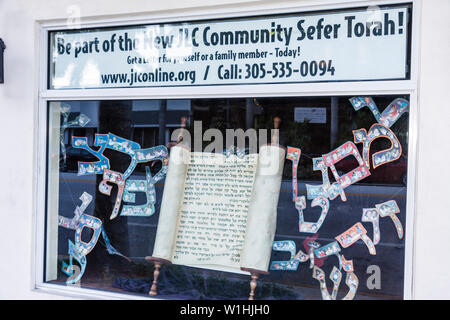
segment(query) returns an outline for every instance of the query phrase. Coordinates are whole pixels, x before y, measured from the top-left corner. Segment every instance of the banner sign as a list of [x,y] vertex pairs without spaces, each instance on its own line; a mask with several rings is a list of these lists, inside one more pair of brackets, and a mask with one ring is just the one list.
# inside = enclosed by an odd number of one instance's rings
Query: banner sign
[[408,6],[370,7],[366,9],[358,9],[245,18],[226,19],[186,23],[166,24],[55,32],[51,33],[50,87],[54,89],[181,86],[291,83],[333,81],[386,80],[407,79],[408,25]]

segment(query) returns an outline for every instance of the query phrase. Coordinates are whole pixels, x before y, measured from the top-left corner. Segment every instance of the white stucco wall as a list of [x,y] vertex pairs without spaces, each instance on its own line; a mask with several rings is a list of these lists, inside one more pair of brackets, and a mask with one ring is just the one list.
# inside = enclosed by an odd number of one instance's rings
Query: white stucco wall
[[450,143],[448,137],[450,114],[449,102],[446,96],[450,88],[450,35],[450,0],[434,0],[432,1],[423,1],[420,60],[419,101],[419,132],[417,190],[417,212],[415,233],[414,282],[415,299],[450,299],[450,250],[446,249],[450,244],[450,207],[448,201],[450,171],[444,168],[446,164],[446,160],[450,158]]
[[[37,83],[38,21],[67,18],[69,6],[77,5],[81,10],[82,17],[129,15],[156,11],[175,10],[182,15],[189,10],[207,9],[206,5],[245,7],[262,4],[270,4],[274,1],[204,0],[181,1],[177,0],[154,1],[144,0],[113,1],[109,0],[83,1],[65,0],[0,0],[0,36],[7,45],[5,60],[5,83],[0,85],[0,132],[3,139],[3,155],[0,159],[0,166],[3,170],[0,193],[0,299],[50,299],[62,297],[32,291],[33,283],[32,277],[33,237],[33,180],[35,141],[37,99],[36,90]],[[414,297],[420,299],[435,298],[450,299],[450,274],[447,267],[450,263],[450,251],[446,247],[450,242],[450,210],[446,202],[449,189],[450,172],[445,169],[445,159],[450,158],[450,144],[447,139],[450,115],[450,110],[445,96],[450,87],[448,78],[450,71],[450,43],[448,33],[450,29],[450,0],[428,0],[422,2],[421,21],[420,73],[419,86],[419,140],[418,147],[415,243],[413,274]]]

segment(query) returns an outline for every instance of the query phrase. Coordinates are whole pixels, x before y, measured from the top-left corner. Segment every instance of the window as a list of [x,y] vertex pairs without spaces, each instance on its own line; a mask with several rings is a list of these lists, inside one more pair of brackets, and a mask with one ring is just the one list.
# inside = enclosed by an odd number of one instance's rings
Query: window
[[[155,183],[154,213],[147,216],[126,216],[126,208],[140,208],[150,203],[145,192],[136,192],[134,202],[122,200],[117,217],[110,219],[117,198],[118,188],[114,184],[110,195],[100,192],[102,175],[85,169],[84,162],[92,164],[98,161],[101,144],[95,139],[110,134],[138,143],[142,149],[162,145],[170,149],[176,139],[171,139],[173,130],[180,127],[183,118],[187,119],[186,129],[195,137],[194,122],[200,120],[204,130],[215,127],[225,133],[226,129],[273,129],[274,125],[279,127],[279,143],[286,147],[296,147],[302,149],[297,174],[299,195],[307,195],[305,184],[319,186],[323,183],[321,171],[313,169],[313,161],[354,139],[354,130],[363,128],[368,131],[376,121],[370,109],[355,110],[349,96],[333,97],[283,97],[165,100],[69,101],[49,103],[49,165],[47,207],[47,222],[51,224],[60,217],[58,231],[47,235],[47,281],[66,286],[68,279],[78,280],[69,270],[64,271],[70,260],[70,241],[75,244],[75,229],[71,222],[80,207],[86,206],[82,213],[96,218],[91,223],[99,222],[98,228],[86,226],[79,230],[81,243],[94,242],[87,246],[90,252],[85,255],[85,271],[77,282],[81,287],[148,295],[152,281],[153,265],[144,259],[152,255],[163,193],[164,179]],[[373,170],[374,164],[371,159],[370,175],[345,188],[346,202],[339,197],[329,201],[330,208],[318,232],[299,232],[299,213],[292,199],[292,161],[285,161],[278,204],[275,243],[282,241],[294,241],[296,254],[300,249],[307,255],[312,241],[324,246],[362,219],[363,210],[394,200],[399,209],[398,220],[404,229],[406,218],[406,194],[408,142],[408,114],[404,113],[390,128],[401,147],[394,161],[388,161]],[[403,298],[404,236],[400,239],[392,219],[388,216],[379,219],[380,240],[376,245],[376,255],[371,255],[365,243],[361,240],[339,252],[348,260],[353,260],[354,273],[359,279],[356,298]],[[171,299],[242,299],[248,294],[248,275],[175,265],[163,266],[159,280],[159,297]],[[269,275],[263,277],[257,290],[258,299],[318,299],[322,298],[319,282],[311,276],[312,270],[307,262],[298,263],[298,270],[271,270]],[[110,170],[123,173],[130,167],[131,159],[128,154],[106,147],[101,154],[109,161]],[[145,182],[146,166],[153,176],[162,169],[161,160],[138,164],[129,176],[127,181]],[[335,164],[337,173],[342,176],[361,165],[353,155]],[[371,97],[381,112],[394,101],[409,102],[409,96],[384,96]],[[321,259],[316,257],[315,265],[322,269],[327,277],[339,262],[335,254]],[[394,142],[385,135],[370,144],[369,156],[390,148]],[[303,220],[314,222],[320,218],[320,207],[312,208],[312,200],[306,200]],[[270,262],[290,259],[290,252],[273,250]],[[362,222],[369,238],[376,242],[372,221]],[[344,296],[349,289],[342,281],[338,297]],[[363,143],[356,143],[359,156],[364,154]],[[93,200],[84,202],[80,199],[85,192],[91,196]],[[74,257],[73,266],[81,272],[80,264]],[[328,169],[331,184],[335,181],[332,170]],[[81,136],[87,143],[79,143]],[[327,278],[328,288],[333,287]],[[54,243],[54,252],[49,251]],[[210,142],[204,141],[203,148]]]
[[[92,295],[83,289],[94,289],[102,296],[148,297],[158,269],[158,299],[246,299],[249,295],[249,274],[260,274],[254,297],[258,299],[401,299],[411,296],[412,245],[416,118],[416,56],[412,24],[413,5],[399,2],[388,6],[362,7],[349,3],[336,8],[330,5],[308,6],[268,10],[263,17],[252,12],[220,12],[201,21],[197,15],[182,21],[178,17],[125,20],[113,26],[83,25],[83,29],[69,30],[63,25],[42,25],[44,66],[48,73],[40,80],[37,199],[37,288]],[[217,153],[222,157],[250,161],[253,165],[240,170],[257,174],[262,153],[267,144],[283,150],[279,183],[267,183],[261,198],[276,199],[271,220],[260,224],[268,256],[262,259],[268,268],[237,268],[216,264],[175,263],[157,254],[162,233],[169,230],[161,227],[168,203],[184,203],[190,170],[183,174],[181,199],[170,189],[177,185],[168,178],[174,163],[170,157],[183,145],[194,161],[196,153]],[[218,177],[238,186],[244,220],[239,220],[240,228],[228,230],[241,234],[236,246],[222,230],[223,240],[215,254],[234,258],[245,256],[247,230],[252,223],[250,217],[256,182],[249,184],[249,194],[240,189],[243,178],[228,168]],[[166,244],[175,252],[185,238],[180,228],[191,222],[182,219],[181,208],[173,227],[173,243]],[[210,250],[215,245],[195,240],[189,243],[193,252]],[[203,197],[208,193],[195,191],[192,198]],[[214,129],[214,141],[207,131]]]

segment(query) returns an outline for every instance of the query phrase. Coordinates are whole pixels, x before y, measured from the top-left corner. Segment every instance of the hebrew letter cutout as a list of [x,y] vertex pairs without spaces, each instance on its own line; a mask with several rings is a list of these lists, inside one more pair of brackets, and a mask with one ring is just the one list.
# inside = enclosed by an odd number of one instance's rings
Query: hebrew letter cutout
[[396,214],[397,214],[401,211],[400,210],[395,200],[391,200],[389,201],[375,205],[381,217],[385,217],[389,216],[392,220],[396,229],[399,240],[403,238],[403,228],[401,223]]
[[162,145],[160,146],[137,150],[135,152],[135,156],[137,163],[143,163],[152,161],[156,160],[160,160],[162,164],[161,168],[152,178],[153,184],[165,177],[167,170],[168,152],[167,147]]
[[364,162],[368,168],[370,168],[369,159],[370,144],[376,139],[381,138],[385,138],[389,139],[391,143],[391,147],[388,149],[374,153],[372,157],[372,165],[374,169],[377,167],[387,163],[392,162],[400,158],[402,152],[402,148],[400,143],[398,139],[392,131],[388,128],[380,124],[375,124],[370,127],[368,134],[365,129],[353,130],[354,140],[355,143],[363,143],[363,156]]
[[346,197],[344,192],[340,185],[336,182],[332,184],[330,184],[327,167],[324,163],[322,156],[317,158],[313,158],[313,170],[320,170],[322,174],[323,185],[312,185],[306,184],[307,198],[311,200],[317,198],[318,196],[322,196],[326,198],[335,199],[339,194],[343,200],[346,201]]
[[352,272],[349,273],[347,273],[345,282],[348,287],[349,287],[349,291],[346,295],[342,300],[353,300],[356,294],[357,289],[359,285],[359,281],[356,275]]
[[341,249],[337,241],[328,244],[324,246],[314,250],[314,253],[317,258],[324,258],[335,254],[338,259],[339,263],[339,269],[342,269],[342,262],[341,257],[338,253],[342,250]]
[[353,264],[353,260],[346,260],[344,255],[341,255],[342,266],[344,270],[344,271],[348,272],[352,272],[354,271]]
[[292,178],[293,202],[297,202],[298,195],[297,184],[297,170],[299,161],[301,154],[301,149],[288,146],[286,158],[292,161]]
[[[69,260],[69,265],[67,265],[64,261],[62,264],[62,271],[71,278],[66,281],[67,284],[72,284],[76,283],[80,280],[83,275],[85,271],[87,262],[86,257],[77,251],[75,246],[72,241],[68,240],[69,245],[68,249],[68,253],[70,257]],[[80,274],[76,277],[72,277],[72,276],[74,272],[73,263],[73,259],[74,259],[80,264],[81,270]]]
[[340,283],[342,278],[342,274],[341,271],[334,266],[330,274],[330,279],[332,280],[333,284],[333,288],[331,298],[332,300],[336,300],[337,295]]
[[60,215],[58,217],[58,225],[62,227],[74,230],[77,228],[78,223],[81,216],[84,212],[89,204],[90,204],[92,200],[92,196],[88,193],[87,192],[83,192],[79,199],[82,201],[82,205],[75,208],[74,217],[71,219],[68,218]]
[[397,98],[383,111],[379,119],[378,118],[378,122],[389,128],[401,117],[404,113],[409,111],[409,103],[406,99]]
[[124,205],[121,214],[125,216],[151,216],[155,211],[154,204],[156,201],[155,183],[160,180],[166,175],[167,169],[168,151],[165,146],[158,146],[150,148],[136,150],[134,157],[135,157],[137,163],[143,163],[156,160],[160,160],[162,165],[161,169],[152,177],[149,167],[146,167],[146,180],[127,180],[126,182],[123,200],[126,202],[135,203],[135,194],[130,192],[145,192],[147,200],[146,204],[140,206]]
[[154,214],[155,210],[154,203],[156,202],[155,189],[149,167],[146,166],[146,180],[127,180],[125,186],[123,197],[123,201],[130,203],[135,203],[135,192],[142,192],[146,194],[146,203],[142,205],[124,205],[121,212],[121,216],[150,216]]
[[300,262],[305,262],[309,259],[308,255],[307,255],[300,250],[295,255],[296,247],[295,243],[291,240],[286,240],[284,241],[274,241],[272,247],[273,251],[285,251],[290,253],[290,260],[284,261],[273,261],[270,266],[270,270],[279,270],[296,271]]
[[305,222],[304,220],[303,211],[302,209],[298,210],[299,212],[299,231],[302,232],[310,233],[314,233],[318,232],[326,217],[329,210],[329,203],[328,199],[322,196],[319,196],[313,200],[311,205],[312,207],[319,206],[320,206],[322,210],[319,218],[317,222]]
[[316,170],[321,170],[323,183],[322,185],[312,185],[306,184],[307,195],[307,199],[311,200],[317,198],[315,197],[322,196],[328,198],[329,196],[328,192],[326,191],[329,189],[330,185],[327,167],[325,165],[322,157],[317,157],[319,158],[314,158],[312,159],[313,163],[313,170],[318,171]]
[[381,115],[378,108],[372,99],[373,98],[367,97],[353,97],[349,99],[349,100],[353,107],[355,111],[357,111],[364,107],[368,107],[373,114],[377,122],[378,122],[381,116]]
[[104,194],[111,195],[112,187],[106,183],[108,182],[116,184],[118,186],[118,190],[117,194],[114,208],[112,213],[110,217],[111,220],[115,218],[118,215],[123,195],[125,184],[122,174],[105,168],[103,175],[103,179],[99,185],[99,191]]
[[74,119],[75,120],[68,121],[68,120],[70,113],[71,106],[66,104],[63,104],[60,108],[60,110],[62,118],[62,123],[60,127],[60,140],[61,150],[63,157],[64,165],[66,162],[66,151],[64,141],[64,133],[67,128],[71,126],[80,125],[78,126],[84,127],[88,122],[89,124],[90,120],[85,114],[81,114]]
[[[329,153],[322,156],[324,160],[325,165],[330,168],[337,182],[343,190],[344,189],[354,183],[361,180],[370,175],[369,168],[365,164],[363,160],[360,155],[358,150],[353,142],[348,141],[341,146]],[[360,166],[347,173],[341,176],[339,176],[336,169],[334,165],[346,157],[352,155],[354,155]],[[341,195],[342,201],[346,201],[345,193],[344,195],[342,191]],[[334,199],[337,195],[336,195],[330,199]]]
[[357,276],[354,274],[353,261],[351,260],[346,260],[344,256],[345,255],[341,255],[342,263],[344,271],[347,273],[346,280],[345,284],[349,287],[349,291],[346,295],[342,300],[353,300],[357,290],[359,283]]
[[95,162],[78,162],[78,175],[99,174],[103,173],[105,169],[110,169],[109,159],[103,155],[103,153],[107,145],[108,134],[95,134],[94,146],[100,147],[96,152],[88,146],[87,139],[86,137],[72,137],[72,144],[74,148],[82,149],[87,151],[99,159],[99,161]]
[[379,217],[385,217],[389,216],[392,220],[396,229],[399,239],[403,239],[403,228],[401,223],[396,214],[400,212],[400,210],[395,200],[391,200],[374,206],[376,208],[363,209],[363,213],[361,221],[366,222],[372,222],[374,230],[374,239],[373,241],[375,245],[379,243],[381,234],[379,226]]
[[[79,220],[79,222],[75,232],[75,247],[76,251],[85,256],[93,249],[97,242],[101,232],[102,226],[102,221],[98,218],[86,214],[82,214]],[[82,233],[84,228],[88,228],[93,230],[93,234],[89,242],[83,242],[81,238]]]
[[342,247],[346,248],[350,246],[360,239],[363,241],[369,250],[370,255],[375,255],[376,253],[375,247],[371,239],[367,236],[367,232],[360,222],[358,222],[346,231],[334,238],[338,240]]
[[317,222],[304,222],[304,216],[303,211],[306,207],[306,201],[304,196],[299,197],[298,195],[297,170],[299,161],[301,154],[301,149],[298,148],[288,147],[287,155],[286,158],[292,161],[292,177],[293,199],[296,208],[299,214],[299,232],[316,233],[320,228],[324,221],[329,210],[329,202],[327,198],[323,196],[319,196],[313,199],[311,206],[313,207],[318,206],[322,208],[321,214]]
[[373,114],[377,122],[389,128],[401,117],[404,113],[409,111],[409,102],[404,99],[398,98],[391,102],[387,108],[380,114],[379,110],[372,98],[368,97],[354,97],[349,99],[356,112],[363,107],[368,107]]
[[111,133],[108,133],[108,137],[107,148],[127,154],[131,157],[131,162],[129,166],[126,171],[122,175],[122,177],[125,181],[129,177],[134,170],[137,164],[137,161],[135,157],[135,150],[141,149],[140,145],[137,143],[115,135]]
[[323,300],[335,300],[337,295],[338,289],[342,278],[342,274],[338,268],[334,267],[333,267],[332,271],[330,274],[330,278],[333,283],[333,288],[331,297],[330,295],[327,288],[325,278],[325,272],[320,268],[316,266],[314,266],[313,271],[313,278],[319,281],[320,285],[320,288]]
[[371,222],[373,226],[373,242],[375,246],[379,243],[380,239],[379,217],[379,212],[377,209],[373,208],[364,208],[362,217],[361,221],[364,222]]

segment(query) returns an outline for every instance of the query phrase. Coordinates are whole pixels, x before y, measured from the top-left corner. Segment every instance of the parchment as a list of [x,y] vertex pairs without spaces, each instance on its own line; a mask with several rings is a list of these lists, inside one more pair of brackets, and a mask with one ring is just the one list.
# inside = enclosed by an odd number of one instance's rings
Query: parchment
[[234,155],[227,157],[221,154],[207,153],[191,153],[191,161],[189,165],[185,181],[183,200],[180,211],[180,217],[176,233],[176,241],[172,263],[184,265],[221,265],[239,269],[247,222],[248,211],[256,172],[258,155],[254,154],[246,156],[241,159]]
[[184,191],[184,183],[188,167],[190,156],[190,152],[187,148],[180,145],[172,147],[170,153],[169,164],[166,176],[160,212],[154,248],[152,256],[155,257],[165,259],[171,261],[173,254],[173,250],[175,242],[176,234],[175,234],[179,217],[179,211]]
[[221,154],[189,152],[185,147],[175,146],[171,150],[154,249],[153,256],[171,261],[175,264],[197,266],[214,269],[242,273],[241,268],[249,268],[264,271],[268,269],[276,225],[277,208],[285,151],[282,147],[268,145],[261,147],[259,155],[248,155],[240,160],[235,154],[227,158]]
[[246,233],[244,241],[244,247],[241,256],[241,267],[244,268],[254,269],[267,272],[269,264],[276,227],[277,213],[277,207],[281,183],[285,154],[285,149],[275,145],[267,145],[260,148],[258,166],[248,215]]

